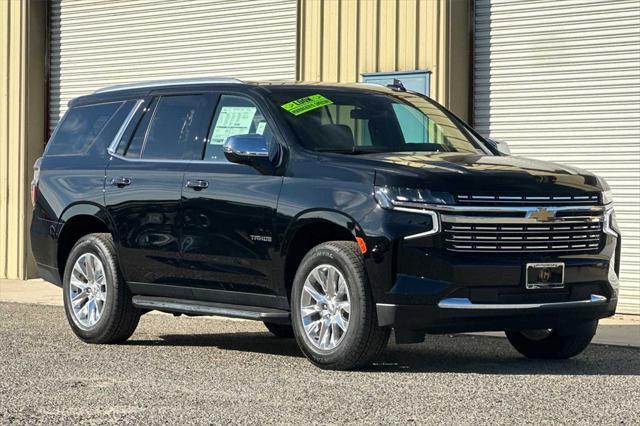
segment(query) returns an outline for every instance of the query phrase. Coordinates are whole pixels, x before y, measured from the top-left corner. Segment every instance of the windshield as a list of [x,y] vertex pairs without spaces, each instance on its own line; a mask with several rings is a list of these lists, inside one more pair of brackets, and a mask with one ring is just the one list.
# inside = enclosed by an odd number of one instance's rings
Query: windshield
[[358,154],[372,152],[456,152],[489,154],[490,152],[470,133],[464,130],[462,123],[454,121],[446,111],[427,98],[406,92],[388,93],[309,87],[302,89],[272,89],[272,98],[302,145],[310,150]]

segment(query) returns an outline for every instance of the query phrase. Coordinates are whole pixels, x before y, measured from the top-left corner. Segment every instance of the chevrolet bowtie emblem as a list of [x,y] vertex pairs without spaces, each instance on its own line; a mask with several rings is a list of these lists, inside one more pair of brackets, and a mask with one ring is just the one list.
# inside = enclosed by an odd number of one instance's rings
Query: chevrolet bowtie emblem
[[536,211],[532,212],[529,213],[528,217],[534,219],[535,219],[541,222],[545,222],[555,217],[555,212],[550,211],[545,208],[541,208]]

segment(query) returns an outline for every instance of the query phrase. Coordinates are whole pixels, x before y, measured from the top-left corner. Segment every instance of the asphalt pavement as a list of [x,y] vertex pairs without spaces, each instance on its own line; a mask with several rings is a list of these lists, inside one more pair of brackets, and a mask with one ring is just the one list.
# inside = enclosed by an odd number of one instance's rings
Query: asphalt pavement
[[302,356],[293,339],[277,339],[266,332],[261,323],[145,314],[135,335],[124,345],[89,345],[81,342],[71,333],[61,307],[53,306],[0,303],[0,424],[68,423],[221,424],[318,424],[356,423],[361,424],[508,424],[573,423],[640,424],[640,349],[592,344],[582,355],[568,361],[531,361],[520,357],[505,339],[473,335],[429,336],[423,345],[391,345],[369,370],[354,372],[328,372],[317,369]]

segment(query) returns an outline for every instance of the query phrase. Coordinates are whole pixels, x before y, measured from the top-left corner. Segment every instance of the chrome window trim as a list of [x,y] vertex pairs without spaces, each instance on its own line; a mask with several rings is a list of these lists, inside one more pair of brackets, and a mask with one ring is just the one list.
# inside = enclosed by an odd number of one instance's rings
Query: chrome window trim
[[471,302],[468,298],[449,298],[443,299],[438,303],[438,307],[442,309],[484,310],[508,310],[551,308],[563,308],[578,307],[588,305],[599,305],[607,303],[607,298],[603,296],[591,294],[590,299],[584,300],[561,302],[537,303],[527,303],[519,304],[515,303],[503,304],[480,304]]
[[136,103],[125,119],[123,123],[112,141],[108,146],[107,151],[110,155],[117,156],[115,152],[123,135],[140,106],[144,103],[144,99],[138,99]]
[[136,162],[159,163],[174,163],[178,164],[182,163],[184,164],[191,163],[195,160],[187,160],[165,159],[153,159],[131,158],[125,157],[115,153],[110,153],[110,157],[130,162]]

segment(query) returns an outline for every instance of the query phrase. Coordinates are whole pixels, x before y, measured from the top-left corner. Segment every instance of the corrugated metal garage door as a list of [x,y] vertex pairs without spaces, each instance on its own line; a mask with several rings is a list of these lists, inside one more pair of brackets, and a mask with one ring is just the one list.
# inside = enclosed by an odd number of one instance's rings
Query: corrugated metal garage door
[[594,172],[605,178],[613,188],[618,217],[623,233],[620,312],[640,313],[640,5],[637,0],[565,0],[561,1],[477,0],[475,13],[474,84],[474,122],[481,133],[510,143],[514,154],[527,156],[574,165]]
[[198,76],[231,76],[249,79],[295,79],[296,39],[296,0],[170,0],[131,0],[123,1],[101,0],[54,0],[50,7],[50,127],[55,126],[70,99],[110,84],[155,79]]

